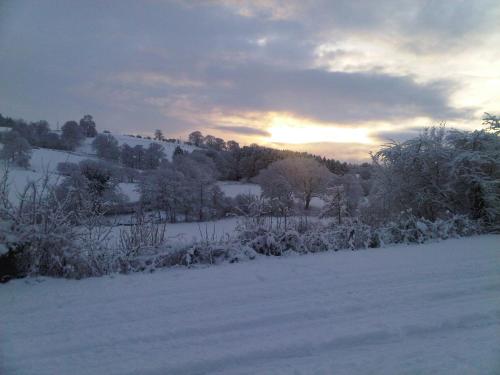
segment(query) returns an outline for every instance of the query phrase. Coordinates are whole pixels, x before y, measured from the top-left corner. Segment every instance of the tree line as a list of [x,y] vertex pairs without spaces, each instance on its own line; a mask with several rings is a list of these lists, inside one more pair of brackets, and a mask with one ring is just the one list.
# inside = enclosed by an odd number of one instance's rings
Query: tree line
[[21,119],[14,119],[0,115],[0,128],[7,128],[11,130],[0,133],[0,142],[4,145],[0,153],[0,159],[4,159],[22,167],[28,167],[30,158],[31,148],[36,147],[72,151],[87,137],[94,138],[97,134],[96,124],[91,115],[86,115],[81,118],[79,122],[73,121],[66,121],[59,132],[51,130],[48,122],[44,120],[29,123]]
[[241,147],[238,142],[233,140],[225,141],[224,139],[209,135],[204,136],[200,131],[194,131],[188,135],[188,143],[204,150],[208,156],[212,158],[221,174],[221,178],[225,180],[233,180],[250,179],[258,175],[259,172],[267,167],[275,161],[296,157],[301,158],[311,158],[326,166],[330,172],[341,175],[347,172],[350,167],[347,163],[333,159],[329,159],[304,152],[299,152],[288,150],[281,150],[262,146],[255,144]]

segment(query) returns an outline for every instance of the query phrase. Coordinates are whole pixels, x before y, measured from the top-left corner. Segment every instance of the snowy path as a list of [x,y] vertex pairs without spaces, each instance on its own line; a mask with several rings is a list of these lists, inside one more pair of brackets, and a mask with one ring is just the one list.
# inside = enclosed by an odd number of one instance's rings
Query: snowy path
[[252,262],[190,270],[164,270],[151,274],[124,275],[75,281],[47,279],[19,280],[0,286],[0,373],[7,374],[258,374],[500,374],[500,236],[482,236],[425,245],[350,252],[328,253],[282,258],[261,258]]

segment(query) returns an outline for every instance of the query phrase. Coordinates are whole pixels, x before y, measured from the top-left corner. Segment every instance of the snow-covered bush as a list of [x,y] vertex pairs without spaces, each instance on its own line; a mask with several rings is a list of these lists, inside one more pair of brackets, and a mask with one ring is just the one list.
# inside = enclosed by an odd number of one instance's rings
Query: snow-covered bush
[[253,249],[238,242],[233,242],[223,243],[225,242],[214,243],[200,242],[187,249],[185,252],[184,261],[187,266],[198,264],[217,264],[226,261],[233,263],[245,260],[254,259],[257,253]]
[[[101,218],[95,211],[69,210],[70,204],[68,195],[62,199],[58,198],[53,185],[49,184],[49,177],[47,173],[41,180],[31,182],[20,195],[18,205],[10,202],[8,196],[8,172],[3,175],[0,193],[0,214],[3,224],[0,228],[0,237],[5,238],[8,251],[0,260],[1,265],[5,261],[10,263],[15,267],[10,267],[9,276],[16,277],[34,274],[61,277],[77,278],[104,274],[109,272],[111,268],[107,253],[106,240],[108,234],[102,225]],[[74,216],[85,219],[80,221],[80,227],[74,224]]]
[[[13,205],[8,199],[7,182],[3,183],[0,212],[5,224],[0,229],[5,233],[1,235],[7,239],[8,256],[15,260],[15,268],[16,274],[9,276],[21,276],[31,274],[38,274],[52,276],[63,276],[74,277],[91,275],[92,273],[84,259],[80,248],[77,242],[78,233],[75,227],[71,225],[65,205],[65,201],[54,200],[54,190],[48,183],[48,176],[45,176],[41,181],[29,183],[20,196],[18,205]],[[5,182],[7,180],[7,173],[4,177]]]
[[166,223],[156,223],[150,219],[146,218],[143,212],[138,212],[133,218],[130,224],[123,229],[121,228],[118,243],[118,250],[125,256],[135,256],[140,254],[145,249],[163,247],[166,243]]
[[[374,183],[368,203],[363,209],[365,218],[377,224],[400,220],[400,212],[411,209],[414,216],[432,221],[445,220],[451,213],[455,215],[466,215],[475,220],[480,220],[485,228],[491,231],[500,230],[500,137],[493,132],[484,130],[471,132],[454,130],[448,130],[443,126],[428,128],[417,137],[401,143],[394,142],[385,146],[373,156],[374,168]],[[402,236],[419,236],[419,232],[408,229]]]
[[76,164],[72,163],[59,163],[58,169],[65,177],[62,182],[53,188],[56,194],[57,201],[65,201],[65,208],[72,213],[73,220],[77,219],[80,213],[89,208],[99,214],[105,212],[114,206],[119,205],[124,201],[124,197],[118,192],[117,187],[119,180],[113,165],[103,161],[98,161],[87,159]]
[[322,252],[327,251],[331,249],[331,245],[324,231],[312,230],[305,233],[302,237],[304,245],[308,252],[316,253],[317,252]]
[[377,230],[382,244],[401,243],[423,243],[431,240],[452,238],[471,235],[481,233],[481,226],[479,222],[472,220],[464,215],[451,215],[450,217],[433,221],[422,218],[418,218],[412,214],[411,209],[401,213],[397,219],[388,223]]

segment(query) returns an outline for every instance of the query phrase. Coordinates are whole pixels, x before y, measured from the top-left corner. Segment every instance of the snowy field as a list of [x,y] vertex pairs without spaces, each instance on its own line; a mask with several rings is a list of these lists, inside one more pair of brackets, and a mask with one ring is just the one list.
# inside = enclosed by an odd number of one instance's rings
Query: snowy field
[[250,183],[243,183],[231,181],[220,181],[216,184],[218,184],[224,194],[229,197],[233,198],[239,195],[247,195],[260,196],[261,192],[261,188],[258,184]]
[[383,249],[272,258],[260,257],[257,261],[190,270],[178,269],[162,270],[152,274],[121,275],[76,281],[44,278],[19,280],[0,286],[0,374],[146,374],[500,374],[500,236],[491,235],[446,241],[418,246],[399,246]]
[[[166,235],[169,243],[188,244],[208,239],[211,240],[221,240],[229,237],[233,237],[237,227],[240,222],[241,218],[237,217],[231,217],[218,220],[201,222],[191,222],[167,223],[166,228]],[[126,230],[128,226],[122,225],[115,225],[112,229],[110,235],[111,242],[120,239],[120,230]],[[119,223],[123,224],[130,223],[131,218],[130,215],[121,215],[113,218]]]

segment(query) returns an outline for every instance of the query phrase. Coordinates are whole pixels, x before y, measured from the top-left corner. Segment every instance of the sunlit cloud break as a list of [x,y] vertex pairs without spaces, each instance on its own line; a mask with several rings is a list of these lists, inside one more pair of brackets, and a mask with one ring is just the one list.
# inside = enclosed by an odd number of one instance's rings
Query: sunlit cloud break
[[315,143],[329,142],[334,143],[353,143],[368,144],[372,143],[366,128],[350,128],[338,126],[329,126],[319,125],[302,120],[290,118],[277,117],[272,120],[268,130],[270,134],[269,142],[276,143],[292,144]]

